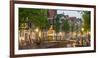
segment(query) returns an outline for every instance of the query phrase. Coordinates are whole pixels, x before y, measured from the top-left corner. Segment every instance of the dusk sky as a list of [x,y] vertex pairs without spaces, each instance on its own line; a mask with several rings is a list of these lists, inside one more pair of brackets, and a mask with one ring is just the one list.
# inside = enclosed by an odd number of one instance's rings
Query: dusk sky
[[57,10],[57,14],[60,14],[69,15],[69,17],[73,17],[82,18],[82,13],[81,15],[78,11],[66,10]]

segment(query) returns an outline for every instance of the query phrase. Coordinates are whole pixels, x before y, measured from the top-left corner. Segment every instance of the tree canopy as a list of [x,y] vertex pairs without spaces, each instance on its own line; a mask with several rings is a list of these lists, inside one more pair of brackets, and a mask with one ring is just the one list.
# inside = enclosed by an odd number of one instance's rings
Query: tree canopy
[[83,16],[82,14],[83,20],[84,25],[83,23],[84,31],[90,31],[90,23],[91,25],[90,20],[90,11],[83,11]]
[[70,28],[70,26],[68,20],[66,20],[65,22],[64,20],[63,26],[63,30],[66,32],[68,32]]
[[60,21],[62,16],[63,17],[65,16],[62,14],[57,14],[55,19],[56,21],[55,25],[56,31],[57,32],[61,31],[60,30],[60,26],[62,25],[62,30],[66,32],[69,31],[69,27],[70,28],[68,20],[66,20],[66,17],[64,21],[63,20],[61,24]]
[[36,26],[40,28],[41,27],[46,27],[48,25],[47,16],[47,10],[45,9],[40,9],[26,8],[19,8],[19,22],[20,24],[19,25],[23,23],[28,23],[29,21],[35,25]]

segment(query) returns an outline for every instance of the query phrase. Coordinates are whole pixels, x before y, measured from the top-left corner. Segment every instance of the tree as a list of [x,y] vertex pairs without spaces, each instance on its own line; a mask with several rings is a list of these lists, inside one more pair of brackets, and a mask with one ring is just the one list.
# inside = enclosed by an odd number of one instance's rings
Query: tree
[[65,20],[63,23],[63,29],[66,33],[67,32],[70,30],[70,26],[68,20]]
[[19,25],[21,28],[21,24],[26,23],[30,22],[29,21],[37,27],[42,28],[43,28],[49,25],[48,21],[47,18],[48,20],[47,15],[47,10],[45,9],[40,9],[26,8],[19,8]]
[[61,26],[60,21],[61,19],[60,18],[65,15],[61,14],[57,14],[55,20],[56,20],[55,27],[56,32],[59,32],[60,30],[60,24]]
[[85,32],[90,31],[90,11],[83,11],[82,18],[83,16],[83,22],[84,24],[83,25],[84,31],[87,31]]
[[59,32],[60,27],[60,23],[59,22],[60,18],[59,15],[56,15],[56,19],[55,17],[56,23],[54,25],[56,32]]
[[62,30],[66,32],[69,31],[70,27],[68,20],[61,21],[63,22],[61,23],[60,24],[60,20],[63,20],[60,18],[65,16],[62,14],[57,14],[55,19],[56,21],[55,26],[56,32],[59,32],[60,30],[60,25],[62,25]]

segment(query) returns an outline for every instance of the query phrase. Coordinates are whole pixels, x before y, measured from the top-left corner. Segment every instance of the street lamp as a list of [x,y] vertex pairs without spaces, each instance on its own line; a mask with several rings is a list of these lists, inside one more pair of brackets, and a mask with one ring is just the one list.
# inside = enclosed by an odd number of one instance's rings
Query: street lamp
[[84,28],[81,29],[83,33],[84,29]]
[[40,30],[37,28],[34,30],[37,32]]
[[80,41],[80,46],[83,46],[83,34],[84,28],[81,28],[81,37],[79,43]]
[[36,32],[36,38],[38,41],[38,35],[39,29],[37,27],[34,31]]

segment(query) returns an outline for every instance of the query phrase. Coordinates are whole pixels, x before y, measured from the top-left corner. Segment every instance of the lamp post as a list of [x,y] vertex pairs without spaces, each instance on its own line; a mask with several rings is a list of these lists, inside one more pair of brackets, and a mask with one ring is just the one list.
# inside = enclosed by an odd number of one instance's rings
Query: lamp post
[[34,30],[36,33],[35,37],[36,35],[36,42],[37,48],[40,48],[41,47],[40,43],[41,45],[41,41],[39,37],[39,28],[37,28]]
[[84,28],[81,28],[81,35],[80,42],[80,46],[83,46],[83,34]]
[[82,28],[81,30],[83,33],[84,29],[84,28]]
[[39,29],[38,28],[35,29],[36,35],[36,40],[40,40],[38,39],[38,35]]

